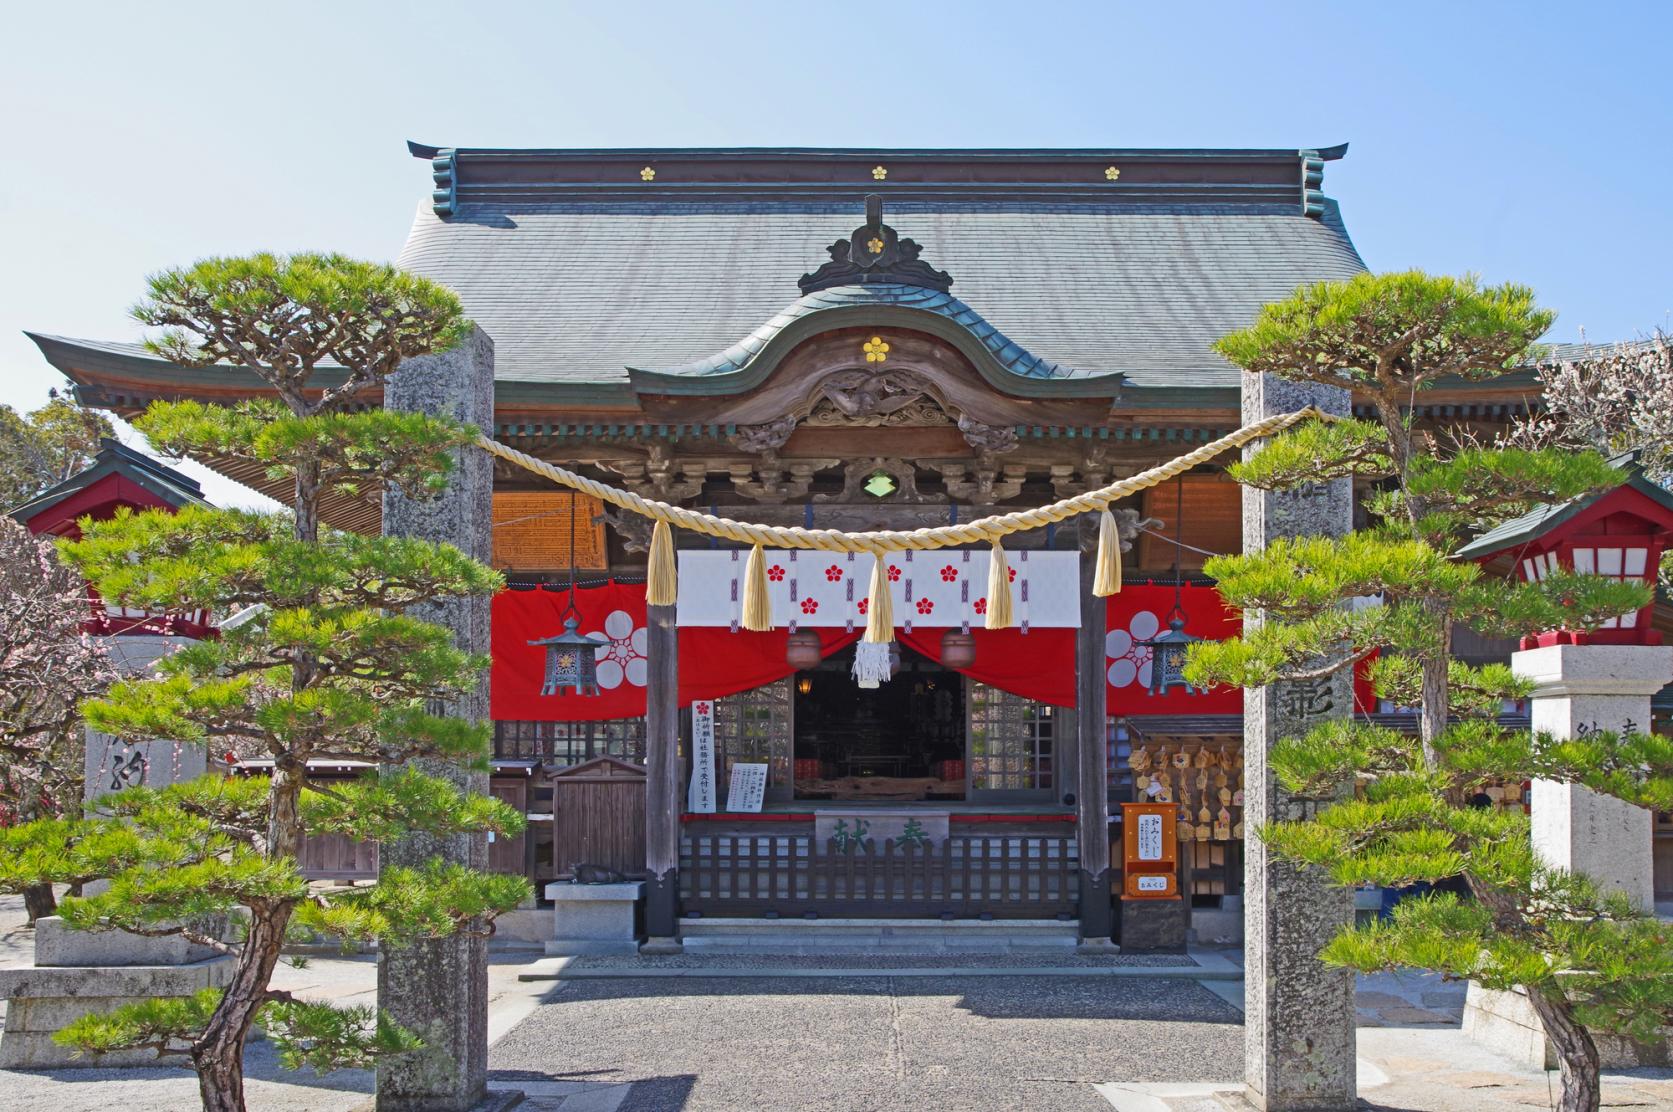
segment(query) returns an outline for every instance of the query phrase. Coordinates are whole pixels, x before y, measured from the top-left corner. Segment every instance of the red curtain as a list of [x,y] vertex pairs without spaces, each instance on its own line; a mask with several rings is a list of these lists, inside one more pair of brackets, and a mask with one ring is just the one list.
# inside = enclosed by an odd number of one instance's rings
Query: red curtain
[[[1150,693],[1149,650],[1136,643],[1165,630],[1175,602],[1173,586],[1131,585],[1107,600],[1104,667],[1109,715],[1198,714],[1236,714],[1242,711],[1242,690],[1220,686],[1195,695],[1178,688],[1163,696]],[[1064,707],[1076,705],[1075,634],[1071,629],[993,630],[973,628],[976,662],[958,671],[981,682],[1021,696]],[[1186,586],[1179,595],[1186,618],[1185,633],[1215,641],[1238,634],[1242,621],[1213,588]],[[897,630],[898,639],[918,653],[940,662],[943,629],[914,628],[912,632]]]
[[[646,711],[646,606],[643,586],[612,583],[576,591],[580,632],[603,640],[598,656],[599,696],[541,696],[546,650],[527,642],[561,633],[568,590],[507,590],[495,596],[492,606],[491,716],[496,720],[589,721],[641,716]],[[715,698],[769,684],[794,672],[785,660],[787,631],[782,629],[764,633],[734,632],[721,628],[681,628],[679,633],[679,704],[685,707],[698,698]],[[820,629],[823,655],[835,653],[858,639],[861,631]]]

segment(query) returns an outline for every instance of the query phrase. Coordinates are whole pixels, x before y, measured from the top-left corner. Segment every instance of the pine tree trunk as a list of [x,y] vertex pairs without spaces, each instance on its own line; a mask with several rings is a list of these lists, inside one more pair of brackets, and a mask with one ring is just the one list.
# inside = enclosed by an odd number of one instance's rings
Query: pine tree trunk
[[1442,649],[1438,655],[1425,655],[1421,657],[1421,679],[1420,738],[1423,748],[1426,766],[1432,769],[1439,765],[1436,742],[1447,727],[1450,700],[1449,693],[1449,650],[1451,621],[1444,602],[1429,600],[1424,603],[1424,608],[1434,619],[1438,628]]
[[1558,1112],[1598,1112],[1600,1105],[1600,1063],[1596,1046],[1587,1029],[1575,1019],[1570,1004],[1565,999],[1548,997],[1535,991],[1529,991],[1529,998],[1557,1052],[1561,1077],[1561,1097],[1557,1106]]
[[[252,908],[248,932],[237,960],[237,968],[205,1030],[193,1046],[193,1060],[200,1078],[200,1094],[205,1112],[244,1112],[242,1056],[248,1033],[261,1006],[266,1002],[270,979],[280,957],[293,904],[285,901]],[[301,776],[283,765],[274,769],[269,797],[268,859],[274,861],[296,856],[304,834],[299,811]]]
[[294,534],[296,539],[306,542],[318,541],[318,505],[320,497],[320,465],[316,462],[297,467],[295,475],[293,510],[295,517]]
[[233,978],[204,1031],[194,1045],[192,1057],[200,1079],[200,1095],[205,1112],[244,1112],[243,1079],[243,1052],[246,1039],[260,1007],[266,1002],[270,978],[279,958],[292,905],[284,903],[269,909],[253,909],[248,933]]
[[56,914],[57,906],[53,888],[49,882],[25,888],[23,892],[27,916],[27,925],[33,927],[39,918]]

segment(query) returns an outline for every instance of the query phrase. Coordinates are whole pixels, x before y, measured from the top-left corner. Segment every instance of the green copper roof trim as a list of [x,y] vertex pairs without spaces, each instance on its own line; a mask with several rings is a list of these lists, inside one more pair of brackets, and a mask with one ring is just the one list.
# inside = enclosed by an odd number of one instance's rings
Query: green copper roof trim
[[881,283],[832,287],[804,295],[734,345],[709,357],[662,370],[629,368],[633,388],[642,393],[713,396],[738,394],[760,385],[793,347],[816,334],[849,325],[885,331],[892,327],[929,333],[956,346],[995,389],[1019,396],[1114,397],[1122,392],[1125,378],[1119,371],[1087,372],[1052,363],[1019,346],[952,294],[922,287]]
[[1459,549],[1454,555],[1459,559],[1480,560],[1521,545],[1538,535],[1556,527],[1577,515],[1603,497],[1624,486],[1633,489],[1673,512],[1673,493],[1645,476],[1636,452],[1629,452],[1612,458],[1609,462],[1623,472],[1623,483],[1610,489],[1583,496],[1558,504],[1540,506],[1487,532]]

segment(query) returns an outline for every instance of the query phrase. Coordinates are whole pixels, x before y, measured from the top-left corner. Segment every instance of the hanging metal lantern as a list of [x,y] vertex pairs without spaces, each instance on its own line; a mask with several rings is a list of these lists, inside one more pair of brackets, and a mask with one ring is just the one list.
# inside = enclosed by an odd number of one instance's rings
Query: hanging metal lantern
[[1185,612],[1177,604],[1169,620],[1168,630],[1150,639],[1136,642],[1140,646],[1149,647],[1152,651],[1150,692],[1154,695],[1165,695],[1180,686],[1189,694],[1198,694],[1202,691],[1188,682],[1183,674],[1189,645],[1202,639],[1184,632],[1186,621]]
[[797,670],[804,670],[816,667],[822,660],[822,641],[819,634],[815,630],[805,629],[788,634],[786,646],[786,662]]
[[973,665],[976,658],[975,642],[972,633],[956,630],[950,630],[943,635],[941,642],[941,663],[946,667],[954,669],[967,668]]
[[596,652],[604,642],[578,633],[579,613],[575,603],[577,583],[575,544],[577,501],[572,494],[569,517],[569,550],[570,558],[568,600],[562,615],[564,632],[552,637],[528,641],[529,646],[544,646],[547,650],[545,676],[541,692],[542,696],[574,694],[593,696],[600,694],[596,678]]
[[596,652],[602,643],[588,636],[579,634],[577,618],[570,613],[564,620],[564,633],[548,638],[528,641],[529,646],[546,646],[546,669],[541,695],[563,695],[568,694],[599,695],[596,679]]
[[1134,643],[1152,649],[1150,692],[1154,695],[1167,695],[1176,687],[1184,688],[1187,694],[1200,694],[1202,690],[1189,683],[1184,676],[1189,644],[1203,639],[1184,633],[1187,617],[1182,605],[1183,476],[1176,482],[1176,511],[1173,523],[1175,555],[1173,567],[1175,586],[1175,602],[1169,617],[1168,630],[1150,639]]

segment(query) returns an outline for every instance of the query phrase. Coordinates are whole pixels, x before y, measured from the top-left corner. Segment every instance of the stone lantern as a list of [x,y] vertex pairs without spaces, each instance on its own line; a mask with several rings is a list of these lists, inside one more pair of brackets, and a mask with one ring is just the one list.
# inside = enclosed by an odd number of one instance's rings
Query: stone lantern
[[[1673,535],[1673,494],[1647,479],[1632,454],[1611,461],[1622,471],[1619,486],[1556,505],[1542,506],[1481,536],[1455,554],[1529,581],[1541,581],[1560,569],[1625,581],[1654,582],[1661,556]],[[1570,740],[1596,731],[1647,732],[1651,722],[1651,699],[1673,679],[1673,652],[1650,625],[1651,607],[1618,616],[1596,631],[1547,630],[1523,639],[1522,649],[1511,656],[1512,671],[1530,684],[1530,726],[1535,732]],[[1647,810],[1572,783],[1534,779],[1529,792],[1531,839],[1535,852],[1550,865],[1585,874],[1605,892],[1624,895],[1643,912],[1653,912],[1654,900],[1651,814]],[[1470,983],[1462,1028],[1467,1036],[1495,1046],[1527,1047],[1527,1062],[1544,1067],[1545,1043],[1539,1019],[1524,997]]]

